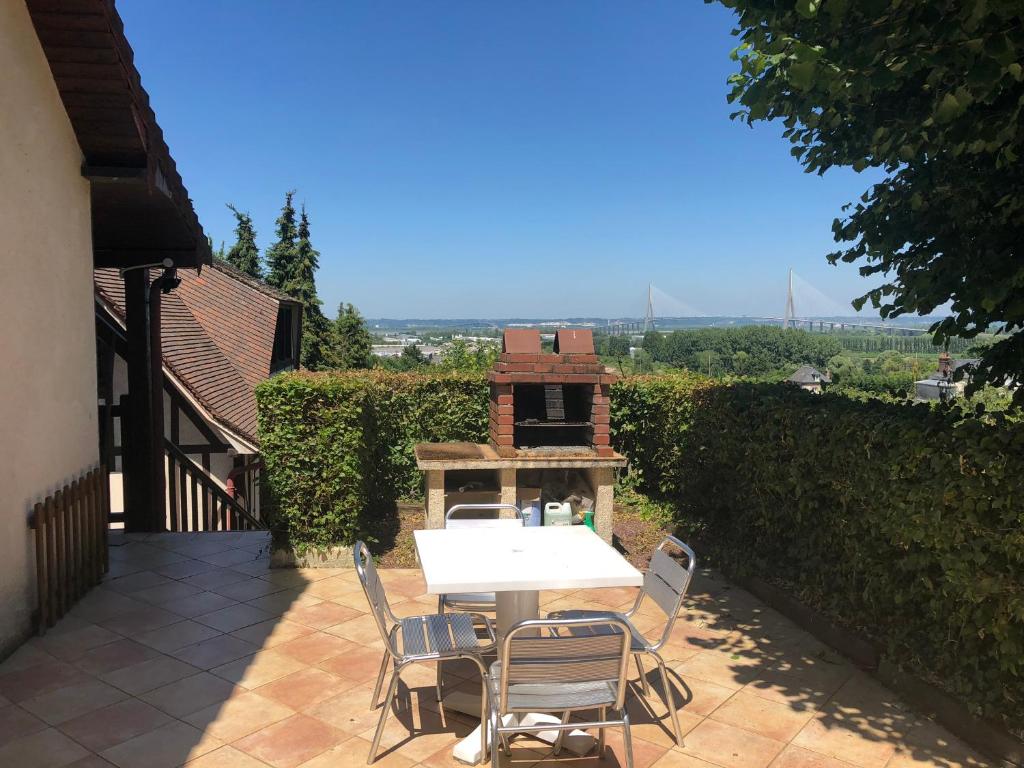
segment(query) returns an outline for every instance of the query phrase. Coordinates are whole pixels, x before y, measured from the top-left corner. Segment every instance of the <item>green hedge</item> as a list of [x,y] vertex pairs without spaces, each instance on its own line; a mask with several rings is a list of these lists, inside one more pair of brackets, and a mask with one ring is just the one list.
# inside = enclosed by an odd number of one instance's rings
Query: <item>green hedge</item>
[[[800,598],[883,643],[892,659],[948,689],[981,714],[997,715],[1019,730],[1024,718],[1024,424],[972,418],[933,408],[858,401],[836,395],[814,396],[787,386],[714,383],[691,374],[627,378],[612,387],[612,443],[631,459],[630,483],[658,500],[671,502],[683,521],[700,520],[702,549],[733,573],[751,573],[782,585]],[[373,537],[386,545],[395,528],[395,500],[421,492],[410,446],[419,441],[485,440],[487,423],[487,386],[483,375],[359,373],[277,375],[257,388],[267,483],[278,506],[273,522],[278,538],[297,544],[351,543],[356,537]]]
[[417,442],[465,440],[480,442],[487,438],[488,390],[484,374],[422,374],[361,371],[321,373],[298,372],[275,376],[256,387],[260,435],[271,508],[271,526],[279,543],[295,545],[351,544],[360,537],[387,542],[396,529],[395,501],[419,494],[421,480],[411,448]]
[[[779,385],[684,386],[676,383],[634,381],[623,387],[634,396],[615,405],[621,433],[633,432],[629,425],[637,412],[652,431],[651,449],[631,453],[648,491],[671,499],[684,516],[702,520],[704,545],[728,571],[767,579],[882,644],[890,658],[953,693],[979,714],[999,717],[1018,732],[1024,725],[1024,428],[997,415],[987,421],[922,405],[902,406],[830,395],[816,396]],[[684,404],[667,395],[674,387]]]

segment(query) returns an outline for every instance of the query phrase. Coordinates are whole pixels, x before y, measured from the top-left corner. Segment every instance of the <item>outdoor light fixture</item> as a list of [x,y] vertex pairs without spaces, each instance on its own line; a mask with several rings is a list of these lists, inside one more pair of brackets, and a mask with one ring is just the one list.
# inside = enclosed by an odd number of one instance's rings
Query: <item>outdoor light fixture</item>
[[119,276],[123,279],[126,273],[134,270],[155,267],[162,267],[166,270],[174,270],[174,263],[172,259],[168,257],[159,262],[132,266],[119,269]]

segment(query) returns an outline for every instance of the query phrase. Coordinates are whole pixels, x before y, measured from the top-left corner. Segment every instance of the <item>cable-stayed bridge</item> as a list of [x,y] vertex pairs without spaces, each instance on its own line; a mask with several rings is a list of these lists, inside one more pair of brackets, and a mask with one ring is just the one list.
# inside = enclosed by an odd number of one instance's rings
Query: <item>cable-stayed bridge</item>
[[[849,309],[829,297],[790,269],[788,275],[787,292],[782,316],[754,316],[742,315],[743,319],[757,324],[766,323],[778,323],[784,328],[799,328],[813,331],[830,332],[852,329],[874,330],[892,334],[927,334],[927,328],[895,325],[882,322],[861,322],[830,318],[842,317]],[[644,319],[628,318],[609,321],[607,325],[595,329],[596,333],[610,335],[641,335],[649,331],[658,330],[659,319],[664,327],[667,321],[713,317],[649,284]],[[797,306],[809,308],[802,317],[797,315]],[[660,310],[655,314],[656,306]]]

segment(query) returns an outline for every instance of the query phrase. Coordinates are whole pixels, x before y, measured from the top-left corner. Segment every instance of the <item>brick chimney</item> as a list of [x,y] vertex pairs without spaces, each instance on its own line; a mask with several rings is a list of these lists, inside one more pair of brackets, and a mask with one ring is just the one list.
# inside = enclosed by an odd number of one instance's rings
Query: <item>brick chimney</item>
[[951,377],[952,367],[951,359],[947,350],[940,353],[938,360],[938,371],[941,376],[947,379]]

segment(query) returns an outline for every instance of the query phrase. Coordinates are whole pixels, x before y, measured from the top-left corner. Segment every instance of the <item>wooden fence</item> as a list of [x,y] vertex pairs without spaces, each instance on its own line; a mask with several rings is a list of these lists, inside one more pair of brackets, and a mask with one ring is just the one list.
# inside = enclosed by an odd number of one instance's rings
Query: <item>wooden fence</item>
[[213,531],[266,529],[266,525],[247,510],[176,446],[168,440],[165,444],[167,490],[167,512],[166,527],[168,531]]
[[35,505],[29,523],[35,532],[37,583],[37,631],[42,634],[67,612],[78,599],[99,582],[108,569],[107,526],[109,511],[109,496],[108,477],[105,467],[99,466]]

